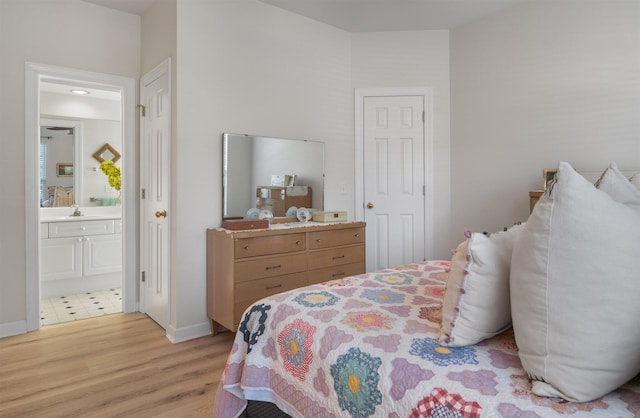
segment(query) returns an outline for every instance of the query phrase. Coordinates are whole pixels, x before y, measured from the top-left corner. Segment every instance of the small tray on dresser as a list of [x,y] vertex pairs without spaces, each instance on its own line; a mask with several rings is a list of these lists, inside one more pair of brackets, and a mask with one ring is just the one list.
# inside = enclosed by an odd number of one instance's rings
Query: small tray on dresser
[[240,230],[263,229],[268,229],[270,224],[268,219],[225,219],[222,223],[222,227],[226,229],[233,230]]

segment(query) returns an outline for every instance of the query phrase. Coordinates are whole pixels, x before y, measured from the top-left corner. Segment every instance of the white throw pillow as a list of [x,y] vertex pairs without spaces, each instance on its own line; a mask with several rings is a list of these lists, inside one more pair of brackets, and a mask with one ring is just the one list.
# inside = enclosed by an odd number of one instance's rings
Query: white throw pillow
[[463,346],[475,344],[499,333],[511,325],[509,278],[512,250],[518,236],[523,228],[522,224],[511,227],[506,231],[486,235],[482,233],[464,233],[468,238],[457,247],[451,261],[451,268],[446,285],[443,303],[442,321],[439,342],[446,346]]
[[540,198],[514,248],[511,269],[511,301],[513,325],[522,365],[533,381],[533,393],[542,396],[561,397],[571,401],[588,401],[598,398],[622,385],[640,372],[640,329],[638,323],[640,316],[640,215],[632,209],[614,200],[607,194],[597,189],[565,162],[561,161],[554,185]]
[[631,207],[640,213],[640,192],[625,176],[618,168],[615,163],[611,163],[610,165],[603,173],[596,183],[596,187],[610,195],[615,201],[619,202]]

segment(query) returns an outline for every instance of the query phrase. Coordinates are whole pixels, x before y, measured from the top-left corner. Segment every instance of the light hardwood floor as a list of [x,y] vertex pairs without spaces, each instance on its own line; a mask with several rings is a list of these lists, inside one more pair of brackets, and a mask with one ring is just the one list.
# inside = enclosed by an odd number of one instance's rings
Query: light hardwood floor
[[143,313],[117,314],[44,327],[32,333],[0,339],[0,417],[66,417],[212,417],[214,396],[235,334],[226,332],[173,345],[165,336],[165,331]]

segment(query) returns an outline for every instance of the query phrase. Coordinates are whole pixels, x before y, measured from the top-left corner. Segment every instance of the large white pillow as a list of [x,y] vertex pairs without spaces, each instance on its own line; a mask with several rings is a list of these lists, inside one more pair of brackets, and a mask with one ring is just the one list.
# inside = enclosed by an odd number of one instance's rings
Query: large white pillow
[[559,164],[556,183],[538,201],[514,248],[511,269],[511,301],[513,325],[522,365],[533,381],[533,393],[542,396],[561,397],[571,401],[591,401],[619,387],[640,372],[640,215],[632,209],[614,200],[607,194],[597,189],[565,162]]
[[611,163],[609,167],[604,172],[595,184],[597,188],[604,191],[617,201],[633,208],[640,213],[640,191],[625,176],[618,168],[615,163]]
[[463,346],[475,344],[499,333],[511,325],[509,278],[512,250],[523,225],[516,225],[506,231],[490,234],[465,232],[467,239],[455,249],[451,262],[451,268],[444,293],[442,319],[439,341],[444,346]]

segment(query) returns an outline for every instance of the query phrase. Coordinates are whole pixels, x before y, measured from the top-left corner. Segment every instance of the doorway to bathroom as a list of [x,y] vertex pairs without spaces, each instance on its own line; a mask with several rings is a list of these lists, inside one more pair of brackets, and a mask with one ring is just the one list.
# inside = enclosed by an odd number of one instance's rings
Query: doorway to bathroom
[[[48,325],[122,312],[122,258],[121,207],[115,207],[116,195],[121,192],[109,185],[109,178],[100,169],[101,161],[92,155],[104,146],[102,142],[107,137],[113,150],[122,149],[122,140],[120,114],[120,93],[84,88],[41,79],[40,86],[40,157],[39,162],[40,186],[40,325]],[[116,154],[110,154],[110,158],[115,158]],[[90,106],[91,114],[85,109]]]
[[27,93],[26,159],[27,169],[26,187],[27,199],[27,251],[36,255],[27,266],[27,330],[35,330],[41,326],[112,313],[138,311],[136,256],[126,257],[127,249],[136,254],[136,212],[135,173],[137,169],[135,139],[135,80],[123,77],[29,63],[26,69]]

